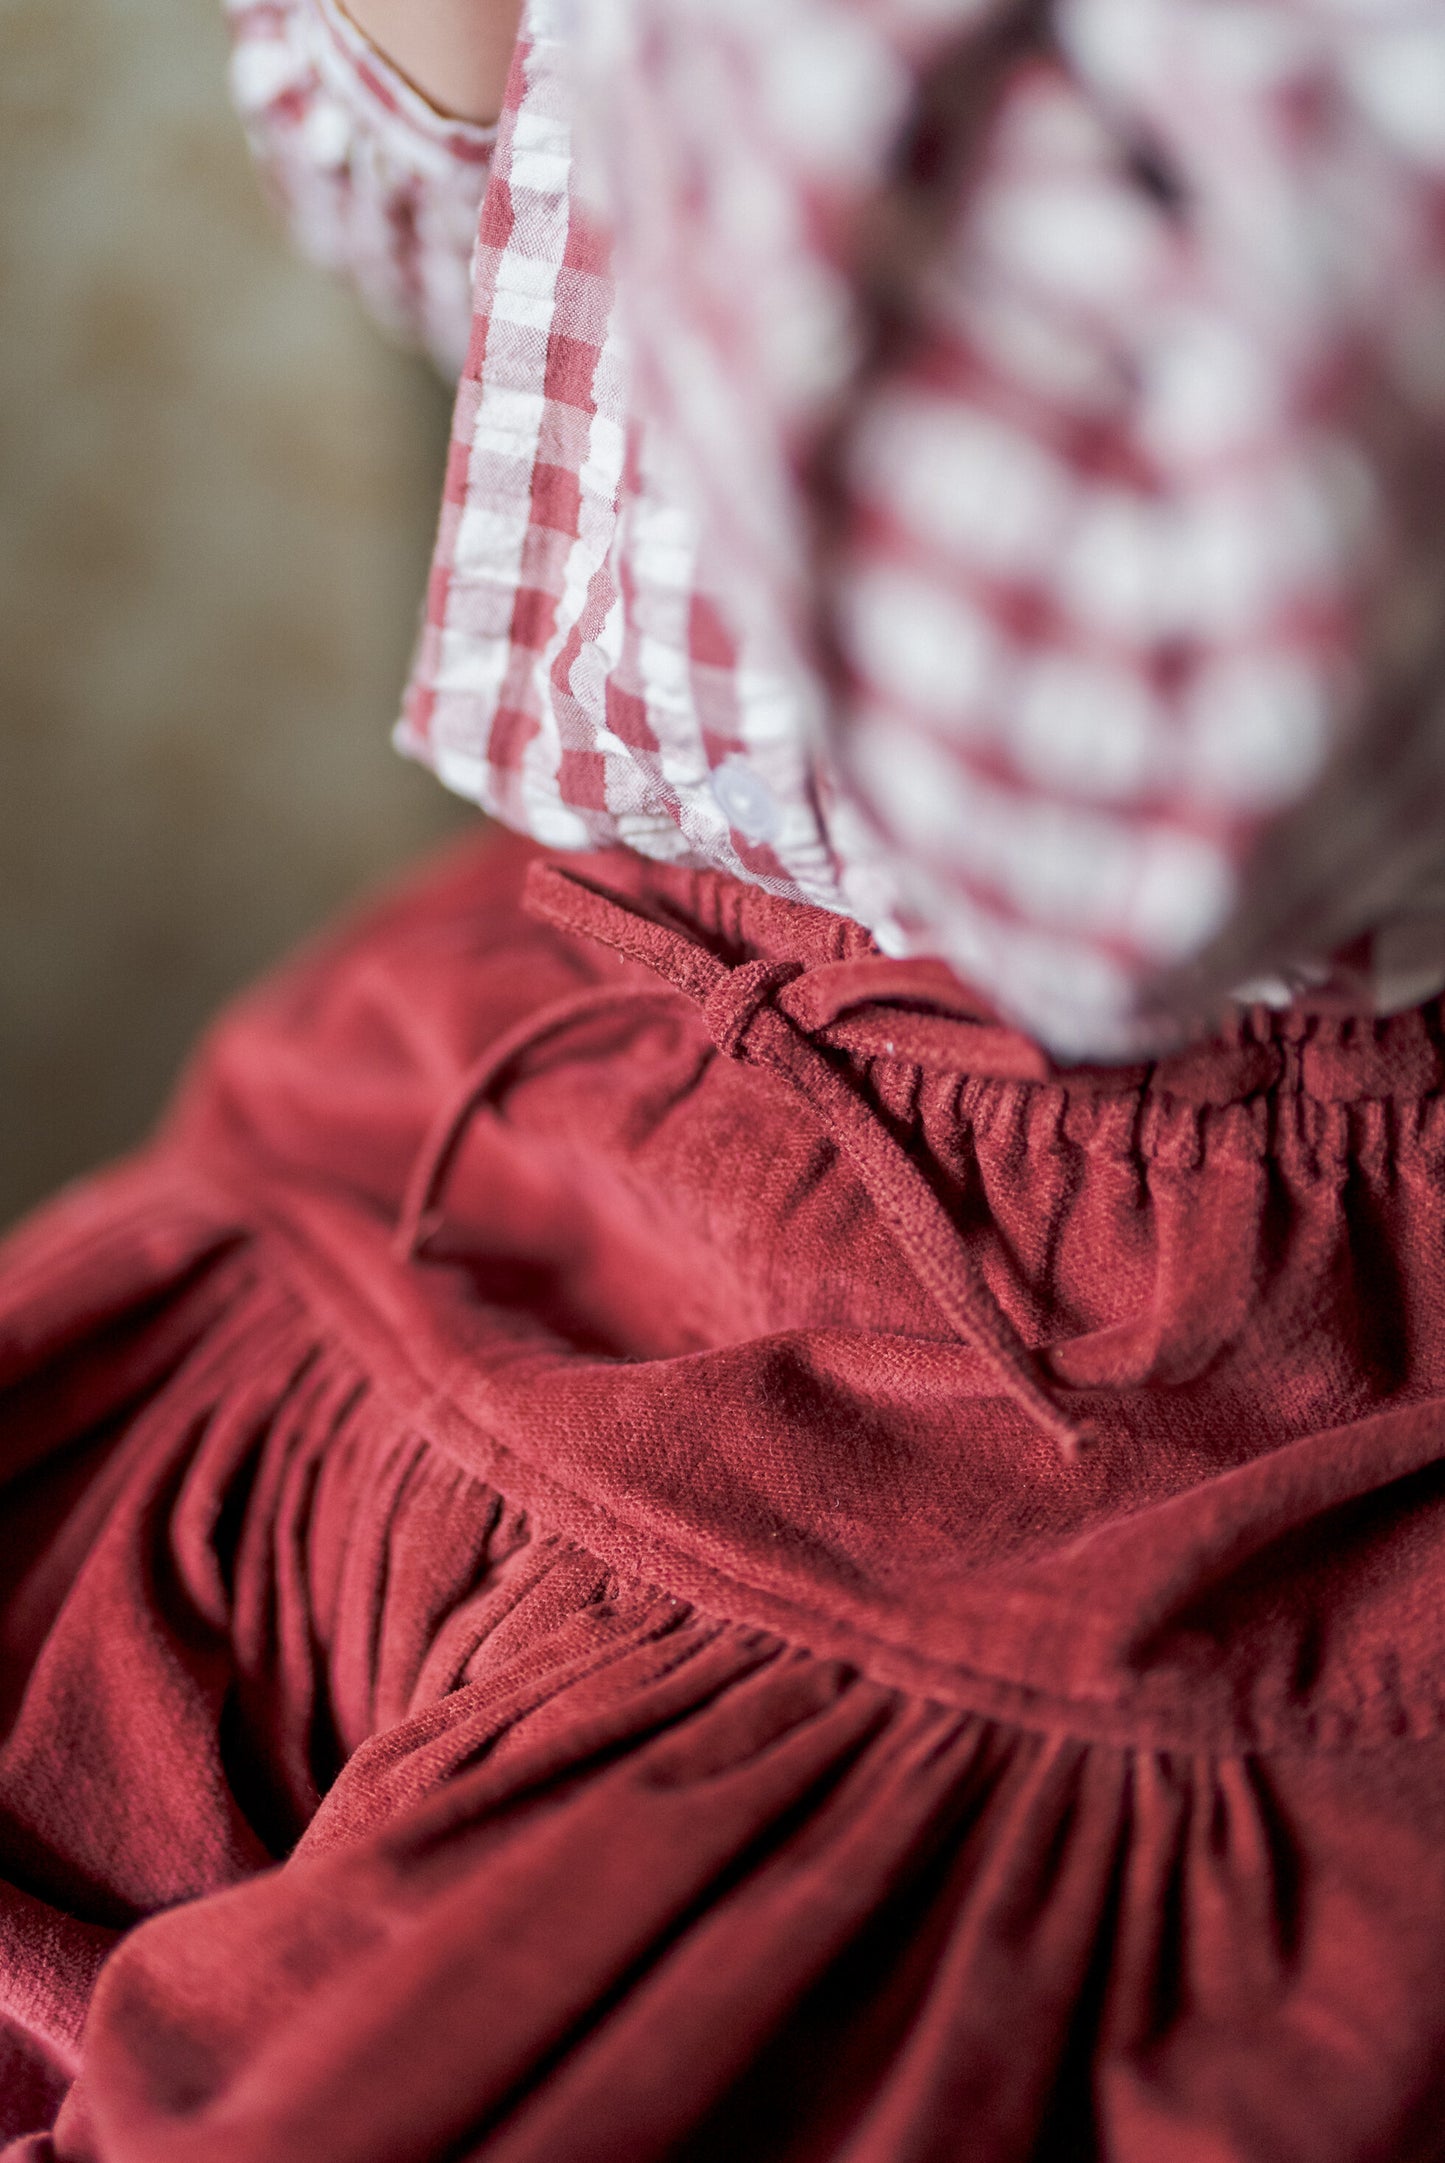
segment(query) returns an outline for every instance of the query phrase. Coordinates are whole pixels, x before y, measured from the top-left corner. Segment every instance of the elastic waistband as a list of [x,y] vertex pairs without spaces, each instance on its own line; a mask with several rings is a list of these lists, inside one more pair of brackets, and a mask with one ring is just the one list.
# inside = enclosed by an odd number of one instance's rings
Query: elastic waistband
[[1091,1096],[1157,1093],[1200,1105],[1225,1105],[1268,1093],[1294,1094],[1324,1103],[1420,1099],[1445,1089],[1445,1013],[1439,1000],[1387,1017],[1253,1006],[1234,1009],[1215,1036],[1153,1060],[1124,1065],[1062,1064],[995,1013],[940,960],[886,957],[863,927],[823,909],[789,900],[715,870],[663,866],[618,854],[603,857],[551,859],[561,868],[598,881],[734,967],[759,961],[790,969],[786,1000],[791,1017],[823,1043],[867,1057],[898,1059],[926,1071],[1009,1081]]

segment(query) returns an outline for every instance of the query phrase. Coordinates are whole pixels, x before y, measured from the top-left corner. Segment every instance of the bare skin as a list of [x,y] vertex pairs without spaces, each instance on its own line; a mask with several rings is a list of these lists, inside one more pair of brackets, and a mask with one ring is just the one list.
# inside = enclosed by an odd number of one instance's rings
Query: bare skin
[[490,124],[500,113],[523,0],[345,0],[346,11],[357,26],[437,109],[464,120]]

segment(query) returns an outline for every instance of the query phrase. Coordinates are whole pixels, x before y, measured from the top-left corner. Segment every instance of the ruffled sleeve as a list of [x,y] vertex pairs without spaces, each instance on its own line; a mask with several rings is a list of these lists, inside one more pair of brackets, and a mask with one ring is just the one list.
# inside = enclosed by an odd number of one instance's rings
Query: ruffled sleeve
[[387,330],[424,350],[453,378],[460,372],[470,337],[472,269],[479,211],[490,167],[495,130],[441,115],[370,43],[332,0],[225,0],[233,42],[231,91],[253,148],[297,244],[307,256],[344,277]]

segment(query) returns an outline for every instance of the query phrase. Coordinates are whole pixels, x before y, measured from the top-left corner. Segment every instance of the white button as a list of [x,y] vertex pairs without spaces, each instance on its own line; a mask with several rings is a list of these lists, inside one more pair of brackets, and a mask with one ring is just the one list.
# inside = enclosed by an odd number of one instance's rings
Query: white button
[[716,798],[731,826],[755,843],[768,842],[776,836],[782,823],[780,809],[770,788],[744,759],[735,754],[725,759],[711,774],[711,784]]

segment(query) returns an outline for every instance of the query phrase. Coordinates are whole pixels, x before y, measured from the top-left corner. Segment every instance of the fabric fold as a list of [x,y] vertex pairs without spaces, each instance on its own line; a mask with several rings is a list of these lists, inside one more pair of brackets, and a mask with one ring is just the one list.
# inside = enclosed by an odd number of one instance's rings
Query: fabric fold
[[[474,1064],[549,1003],[647,973],[520,910],[530,851],[508,844],[464,852],[330,941],[222,1023],[153,1148],[21,1231],[0,1280],[6,1559],[0,1602],[11,1710],[0,1751],[0,2124],[8,2163],[724,2163],[1055,2163],[1362,2163],[1435,2154],[1445,2053],[1445,1734],[1439,1714],[1440,1378],[1432,1364],[1439,1096],[1378,1093],[1381,1073],[1428,1078],[1437,1014],[1353,1034],[1255,1016],[1236,1041],[1122,1078],[966,1071],[904,1055],[967,1028],[847,925],[708,875],[632,869],[635,901],[726,966],[770,968],[773,998],[846,966],[850,1042],[831,1037],[829,974],[795,1008],[838,1082],[906,1145],[1023,1340],[1053,1351],[1186,1296],[1165,1230],[1202,1176],[1238,1164],[1262,1205],[1230,1228],[1259,1289],[1193,1370],[1092,1383],[1099,1448],[1065,1466],[930,1305],[852,1162],[764,1070],[726,1057],[684,996],[593,1019],[520,1059],[460,1137],[432,1236],[408,1259],[393,1240],[411,1168]],[[1387,1238],[1403,1290],[1392,1347],[1353,1331],[1350,1285]],[[1323,1296],[1337,1302],[1332,1364],[1299,1365],[1294,1318]]]

